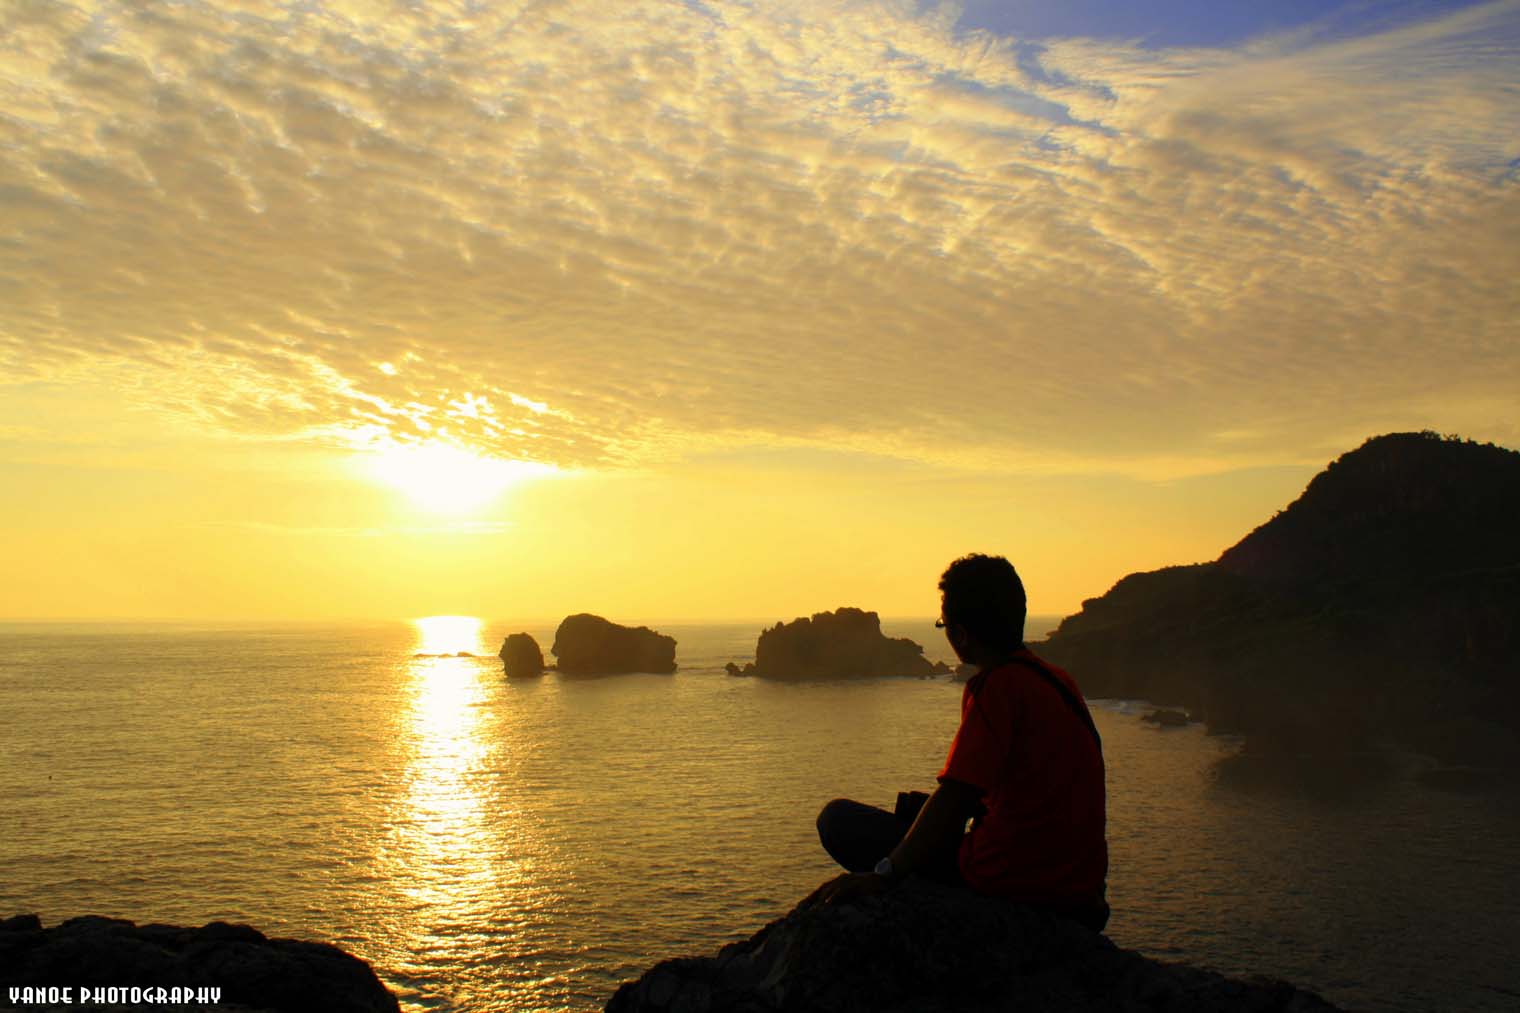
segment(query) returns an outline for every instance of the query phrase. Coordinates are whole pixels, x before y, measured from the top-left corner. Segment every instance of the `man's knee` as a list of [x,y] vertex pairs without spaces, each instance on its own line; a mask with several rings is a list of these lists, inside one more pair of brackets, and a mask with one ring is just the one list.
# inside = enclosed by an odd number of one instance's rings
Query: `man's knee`
[[820,839],[826,841],[836,833],[845,814],[854,804],[849,799],[835,798],[822,807],[816,819],[816,826]]

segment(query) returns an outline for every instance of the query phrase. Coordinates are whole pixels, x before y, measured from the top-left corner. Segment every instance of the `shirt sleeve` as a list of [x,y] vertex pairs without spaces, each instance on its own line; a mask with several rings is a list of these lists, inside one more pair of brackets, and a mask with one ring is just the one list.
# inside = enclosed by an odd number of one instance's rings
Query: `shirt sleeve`
[[948,779],[969,784],[985,793],[993,788],[1005,767],[1009,742],[1013,729],[1009,708],[1011,703],[1003,689],[1003,680],[987,679],[974,694],[969,685],[963,696],[961,721],[950,747],[946,763],[937,778],[942,781]]

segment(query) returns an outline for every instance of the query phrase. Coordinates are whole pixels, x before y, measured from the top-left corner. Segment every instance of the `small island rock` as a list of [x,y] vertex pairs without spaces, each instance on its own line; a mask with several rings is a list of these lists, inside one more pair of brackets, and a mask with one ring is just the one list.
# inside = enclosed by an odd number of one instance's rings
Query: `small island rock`
[[1143,721],[1156,724],[1162,727],[1183,727],[1190,723],[1190,717],[1185,711],[1174,709],[1156,709],[1145,715],[1142,719]]
[[558,672],[575,675],[599,675],[629,673],[674,673],[676,640],[643,626],[635,628],[620,625],[595,615],[582,613],[567,617],[559,626],[551,651],[556,656]]
[[508,635],[504,640],[498,655],[503,662],[505,674],[510,678],[539,676],[543,673],[545,667],[543,654],[536,640],[526,632]]
[[923,647],[908,638],[888,638],[882,634],[878,613],[847,607],[783,623],[762,631],[757,641],[756,660],[740,669],[731,663],[727,670],[732,674],[795,681],[911,676],[926,677],[936,674],[937,669],[923,656]]
[[[139,926],[131,921],[93,916],[78,917],[46,929],[36,915],[22,915],[0,920],[0,996],[13,989],[55,987],[73,988],[77,1003],[80,988],[180,987],[221,989],[217,1003],[173,1005],[175,1009],[234,1009],[272,1013],[399,1013],[398,1003],[365,962],[329,944],[285,939],[271,939],[249,926],[214,922],[198,928],[153,924]],[[112,1003],[84,1008],[127,1008],[128,1002]]]
[[1161,963],[1115,946],[1108,938],[1048,913],[911,878],[891,891],[850,903],[823,905],[811,897],[746,941],[725,945],[715,956],[666,960],[619,989],[604,1009],[609,1013],[703,1013],[725,1011],[748,1013],[997,1013],[1021,1010],[1056,1010],[1089,1013],[1140,1009],[1176,1013],[1228,1010],[1252,1013],[1322,1013],[1336,1009],[1314,994],[1275,980],[1242,981],[1187,966]]

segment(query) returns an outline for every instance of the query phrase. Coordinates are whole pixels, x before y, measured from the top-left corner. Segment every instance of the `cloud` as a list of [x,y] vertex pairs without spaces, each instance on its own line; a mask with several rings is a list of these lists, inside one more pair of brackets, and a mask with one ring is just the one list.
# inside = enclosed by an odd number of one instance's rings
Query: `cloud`
[[1520,4],[1503,1],[1356,39],[1271,38],[1236,50],[1156,50],[1082,39],[1031,47],[898,4],[631,3],[617,9],[580,2],[418,5],[349,3],[25,4],[0,18],[0,366],[10,380],[129,377],[139,404],[219,433],[332,442],[380,428],[401,439],[446,433],[486,452],[570,467],[640,466],[743,445],[840,446],[957,466],[1183,472],[1263,459],[1317,459],[1344,434],[1391,420],[1448,430],[1487,424],[1520,386],[1520,179]]

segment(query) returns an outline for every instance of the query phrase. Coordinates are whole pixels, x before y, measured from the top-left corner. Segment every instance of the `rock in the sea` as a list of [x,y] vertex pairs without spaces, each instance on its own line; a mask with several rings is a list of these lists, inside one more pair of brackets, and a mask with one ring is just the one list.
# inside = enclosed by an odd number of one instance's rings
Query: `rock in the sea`
[[729,673],[784,680],[819,680],[905,676],[927,677],[938,671],[923,655],[923,647],[908,638],[888,638],[882,634],[878,613],[847,607],[783,623],[762,631],[757,642],[755,661],[740,668],[730,665]]
[[398,1003],[365,962],[329,944],[285,939],[270,939],[249,926],[213,922],[197,929],[155,924],[139,926],[124,920],[90,916],[75,918],[45,929],[35,914],[0,920],[0,997],[14,989],[58,987],[72,989],[72,1002],[49,1004],[60,1009],[79,1004],[81,988],[127,989],[126,996],[94,1008],[159,1008],[162,1004],[156,994],[141,1006],[130,1000],[132,987],[220,989],[215,1003],[193,1000],[167,1009],[232,1009],[278,1013],[398,1013]]
[[544,660],[542,652],[536,640],[526,632],[508,635],[504,640],[498,655],[503,662],[505,674],[509,677],[528,677],[541,675],[544,670]]
[[1117,947],[1104,936],[1050,914],[918,880],[911,880],[886,893],[843,904],[823,905],[810,898],[748,940],[728,945],[713,957],[666,960],[619,989],[605,1008],[608,1013],[943,1013],[1053,1010],[1093,1013],[1124,1010],[1188,1013],[1226,1010],[1253,1013],[1320,1013],[1336,1009],[1317,996],[1283,982],[1263,979],[1244,981],[1181,965],[1164,964]]
[[599,616],[583,613],[567,617],[559,626],[551,651],[556,656],[558,671],[565,674],[594,675],[629,673],[671,673],[676,670],[674,638],[643,627],[632,628],[613,623]]
[[1183,727],[1190,723],[1190,717],[1185,711],[1174,709],[1156,709],[1142,717],[1143,721],[1156,724],[1163,727]]

